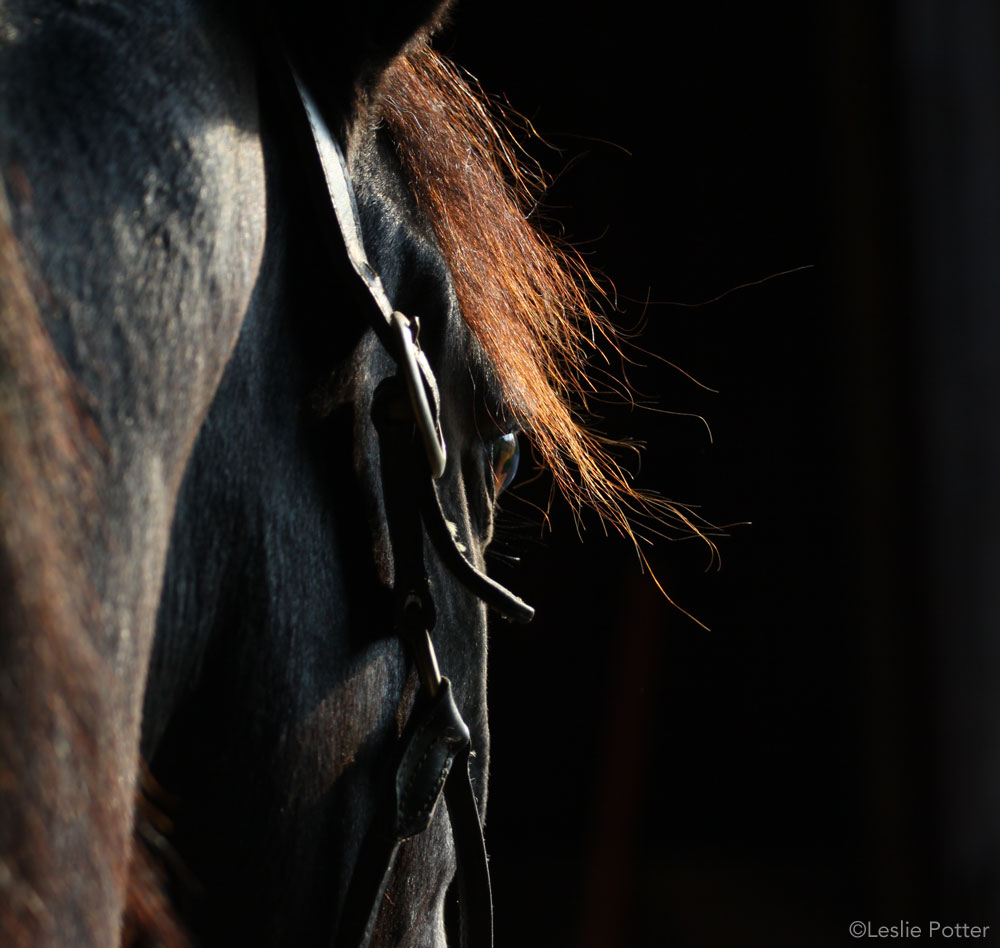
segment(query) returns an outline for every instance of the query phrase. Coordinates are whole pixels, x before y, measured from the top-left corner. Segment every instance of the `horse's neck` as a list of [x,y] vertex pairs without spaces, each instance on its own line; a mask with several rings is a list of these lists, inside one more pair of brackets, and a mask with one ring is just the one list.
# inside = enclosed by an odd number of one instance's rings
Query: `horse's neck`
[[[19,559],[3,595],[23,615],[3,630],[3,666],[10,674],[0,713],[13,734],[3,760],[18,776],[20,799],[5,812],[4,866],[14,880],[0,908],[0,941],[12,944],[113,944],[118,938],[127,869],[142,692],[173,507],[186,458],[236,336],[251,291],[263,240],[263,172],[253,127],[253,61],[212,55],[198,22],[175,18],[168,33],[153,15],[100,3],[68,12],[58,4],[6,3],[0,53],[0,170],[9,204],[7,241],[17,252],[3,259],[4,276],[30,291],[3,313],[15,351],[6,362],[7,384],[45,421],[32,445],[3,444],[4,458],[24,456],[39,477],[54,469],[60,474],[41,489],[19,477],[4,486],[4,552]],[[66,588],[28,567],[34,559],[67,576]],[[4,402],[0,427],[21,428],[17,404]],[[32,554],[18,538],[26,530],[35,537]]]

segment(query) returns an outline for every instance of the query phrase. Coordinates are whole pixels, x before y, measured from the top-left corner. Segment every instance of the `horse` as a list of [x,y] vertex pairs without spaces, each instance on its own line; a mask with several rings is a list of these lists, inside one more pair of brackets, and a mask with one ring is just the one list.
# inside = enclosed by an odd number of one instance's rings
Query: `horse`
[[[529,173],[473,85],[429,45],[448,10],[432,0],[345,6],[190,0],[6,0],[0,7],[0,861],[0,942],[6,945],[289,944],[443,946],[459,912],[463,943],[490,944],[489,924],[463,919],[483,888],[460,887],[458,911],[446,898],[460,864],[461,807],[484,816],[490,752],[486,692],[487,604],[524,619],[531,611],[484,575],[498,497],[516,468],[519,432],[575,501],[592,503],[626,531],[637,494],[573,405],[589,388],[585,363],[605,325],[590,303],[591,279],[580,262],[527,220]],[[384,828],[384,800],[417,747],[421,764],[441,748],[413,736],[439,711],[444,691],[457,710],[433,740],[467,729],[463,751],[443,750],[420,826],[396,833],[381,864],[368,859]],[[455,771],[472,795],[450,794]]]

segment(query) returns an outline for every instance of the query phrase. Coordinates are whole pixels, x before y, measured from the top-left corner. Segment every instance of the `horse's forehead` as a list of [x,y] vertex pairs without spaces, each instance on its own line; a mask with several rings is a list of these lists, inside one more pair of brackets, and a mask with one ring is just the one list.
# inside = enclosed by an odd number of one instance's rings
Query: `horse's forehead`
[[462,317],[452,275],[437,240],[432,224],[418,206],[389,135],[384,128],[372,128],[359,137],[349,156],[350,170],[357,196],[366,251],[394,306],[406,314],[420,318],[420,342],[442,369],[464,367],[471,349],[475,348],[473,337]]

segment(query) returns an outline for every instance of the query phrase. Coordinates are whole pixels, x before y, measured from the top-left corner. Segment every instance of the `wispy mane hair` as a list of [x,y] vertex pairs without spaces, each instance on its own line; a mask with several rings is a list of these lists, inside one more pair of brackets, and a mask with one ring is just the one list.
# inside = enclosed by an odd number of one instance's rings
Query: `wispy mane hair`
[[528,162],[499,110],[451,63],[424,43],[403,53],[387,71],[379,92],[379,112],[395,139],[397,150],[417,203],[429,219],[451,271],[464,318],[485,351],[521,427],[575,511],[586,505],[634,541],[636,521],[656,529],[669,524],[701,535],[697,518],[682,507],[636,489],[613,455],[615,445],[586,426],[587,400],[599,391],[587,373],[589,358],[599,352],[598,339],[618,350],[619,342],[613,327],[597,306],[604,292],[578,254],[540,229],[528,217],[547,181]]

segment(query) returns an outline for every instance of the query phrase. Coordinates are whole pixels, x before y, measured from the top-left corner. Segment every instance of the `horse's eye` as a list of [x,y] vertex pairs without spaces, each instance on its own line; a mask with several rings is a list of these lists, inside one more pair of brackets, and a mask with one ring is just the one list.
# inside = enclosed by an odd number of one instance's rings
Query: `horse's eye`
[[519,446],[516,434],[511,432],[492,441],[488,446],[491,464],[495,482],[495,497],[499,495],[513,480],[517,470],[519,458]]

